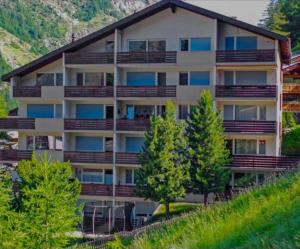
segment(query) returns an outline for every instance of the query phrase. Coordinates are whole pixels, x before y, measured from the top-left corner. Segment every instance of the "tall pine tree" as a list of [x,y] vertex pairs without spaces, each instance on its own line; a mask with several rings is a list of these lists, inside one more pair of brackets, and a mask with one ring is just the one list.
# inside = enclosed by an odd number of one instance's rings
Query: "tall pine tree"
[[189,178],[189,163],[185,157],[185,152],[187,145],[184,133],[184,124],[182,123],[177,124],[175,114],[175,109],[173,103],[169,101],[166,105],[166,111],[163,117],[151,117],[151,124],[150,128],[145,135],[145,143],[140,157],[141,167],[137,172],[136,177],[136,186],[138,195],[147,199],[165,204],[166,208],[166,217],[168,220],[170,216],[169,203],[185,196],[185,184]]
[[191,192],[204,195],[204,203],[207,205],[209,193],[215,193],[224,191],[224,188],[228,182],[229,178],[229,174],[228,170],[224,168],[225,165],[228,161],[229,151],[228,151],[223,133],[222,121],[219,113],[214,110],[213,101],[210,91],[204,91],[201,95],[198,105],[193,108],[187,123],[187,133],[189,150],[188,154],[191,164],[190,170],[191,180],[190,188]]

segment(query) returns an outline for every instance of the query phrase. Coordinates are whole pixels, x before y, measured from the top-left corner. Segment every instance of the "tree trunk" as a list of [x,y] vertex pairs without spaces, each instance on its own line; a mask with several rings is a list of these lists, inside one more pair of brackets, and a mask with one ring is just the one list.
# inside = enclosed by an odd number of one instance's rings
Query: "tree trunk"
[[170,203],[168,202],[165,203],[166,211],[165,213],[166,219],[167,220],[171,219],[170,218]]
[[204,193],[204,206],[207,207],[208,205],[208,193]]

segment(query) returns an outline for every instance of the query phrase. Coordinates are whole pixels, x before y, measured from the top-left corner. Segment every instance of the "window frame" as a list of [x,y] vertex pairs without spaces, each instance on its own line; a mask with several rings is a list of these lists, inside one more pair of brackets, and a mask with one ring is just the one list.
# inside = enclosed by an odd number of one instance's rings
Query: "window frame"
[[[76,169],[80,171],[79,172],[80,180],[79,178],[80,183],[89,184],[104,184],[105,180],[104,177],[105,179],[105,170],[103,169],[99,169],[95,170],[95,169],[90,169],[78,168]],[[84,172],[85,170],[88,171],[88,170],[91,172],[95,171],[94,172],[102,171],[102,180],[101,182],[89,181],[85,181],[83,180],[84,176]],[[94,170],[92,171],[90,170]]]
[[[154,39],[128,39],[127,42],[127,51],[130,52],[134,53],[137,52],[135,53],[151,52],[163,52],[167,51],[167,40],[164,38],[156,38]],[[165,50],[163,51],[149,51],[149,40],[150,42],[153,41],[161,41],[165,42]],[[145,51],[130,51],[130,42],[140,42],[138,41],[142,42],[146,42],[146,46]]]

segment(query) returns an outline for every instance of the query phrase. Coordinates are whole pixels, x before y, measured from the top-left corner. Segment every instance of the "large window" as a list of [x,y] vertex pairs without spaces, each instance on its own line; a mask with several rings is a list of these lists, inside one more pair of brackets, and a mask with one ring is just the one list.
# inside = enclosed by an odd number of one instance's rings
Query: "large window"
[[83,119],[103,119],[104,117],[104,110],[103,105],[93,104],[77,104],[76,107],[76,118]]
[[104,73],[92,72],[86,72],[85,75],[85,85],[89,86],[90,84],[90,86],[97,85],[104,85]]
[[29,150],[62,150],[62,137],[46,136],[27,136],[26,139],[26,149]]
[[210,85],[210,72],[208,71],[201,71],[197,72],[190,72],[190,85]]
[[234,106],[232,105],[224,105],[224,110],[223,114],[224,120],[234,120],[233,112],[234,108]]
[[76,136],[75,139],[75,145],[76,151],[83,151],[98,152],[102,152],[103,150],[103,138],[101,137],[96,137],[80,136]]
[[235,140],[235,154],[257,154],[257,140],[247,140],[243,139],[239,140]]
[[144,144],[144,137],[126,137],[126,152],[131,153],[139,153],[141,151],[142,147]]
[[153,52],[155,52],[166,51],[166,42],[164,41],[158,41],[154,40],[152,41],[148,41],[148,51]]
[[63,74],[61,73],[38,73],[37,76],[37,85],[46,86],[52,86],[56,85],[59,86],[63,85]]
[[129,52],[146,52],[147,48],[147,41],[143,40],[145,41],[129,41]]
[[191,51],[210,51],[211,49],[211,38],[191,38]]
[[236,85],[266,85],[267,83],[267,72],[265,71],[236,71]]
[[224,110],[223,114],[224,120],[243,120],[247,121],[256,120],[266,120],[266,106],[260,106],[242,105],[224,105]]
[[28,104],[27,107],[27,117],[30,118],[54,118],[54,105],[52,104]]
[[126,169],[125,172],[125,183],[129,185],[131,185],[135,184],[135,170],[133,169]]
[[244,105],[246,106],[236,106],[235,111],[235,119],[238,120],[257,120],[257,106],[248,106]]
[[256,50],[257,48],[257,37],[253,36],[248,36],[250,37],[237,37],[236,40],[236,49],[239,50]]
[[234,50],[234,44],[235,40],[234,37],[226,37],[225,40],[225,50]]
[[164,40],[132,40],[128,41],[128,48],[129,52],[147,52],[145,51],[153,52],[166,51],[166,41]]
[[153,86],[155,85],[156,77],[155,72],[127,72],[127,85],[130,86]]

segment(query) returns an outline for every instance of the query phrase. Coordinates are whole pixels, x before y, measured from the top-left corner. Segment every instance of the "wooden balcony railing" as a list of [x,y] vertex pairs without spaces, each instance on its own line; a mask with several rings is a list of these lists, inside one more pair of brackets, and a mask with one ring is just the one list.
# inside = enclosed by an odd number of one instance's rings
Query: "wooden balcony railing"
[[0,118],[0,130],[2,129],[6,129],[10,130],[14,129],[16,130],[29,129],[35,129],[35,121],[34,119],[26,118]]
[[287,157],[283,156],[279,157],[273,156],[261,156],[236,155],[232,156],[231,161],[228,166],[234,168],[251,168],[264,169],[262,168],[271,169],[275,169],[282,170],[296,167],[297,165],[300,161],[300,157]]
[[112,152],[85,152],[69,151],[65,151],[64,154],[64,161],[69,161],[73,163],[88,163],[107,164],[111,164],[113,161],[113,156]]
[[134,186],[122,185],[116,185],[116,196],[123,197],[132,197],[136,196],[135,192],[134,191],[135,187]]
[[98,97],[113,97],[114,93],[113,94],[114,91],[112,86],[65,86],[65,90],[64,93],[65,97]]
[[119,164],[139,164],[139,160],[138,155],[140,154],[136,153],[131,153],[121,152],[117,152],[116,155],[116,163]]
[[284,83],[283,86],[283,94],[294,94],[299,95],[300,93],[300,84],[288,84]]
[[219,62],[230,62],[228,63],[235,62],[239,63],[242,62],[275,62],[275,50],[271,49],[266,49],[268,50],[220,50],[216,52],[216,61]]
[[14,86],[13,89],[13,97],[41,97],[41,86]]
[[117,63],[125,63],[123,64],[132,63],[176,63],[177,57],[177,52],[175,51],[163,51],[161,52],[119,52],[117,55]]
[[223,125],[225,132],[229,132],[246,133],[276,133],[276,121],[251,121],[227,120],[223,120]]
[[9,149],[7,150],[0,150],[0,160],[3,161],[14,161],[29,160],[31,159],[32,153],[34,151],[26,150],[15,150]]
[[113,64],[114,62],[114,53],[110,52],[95,52],[93,53],[89,52],[87,53],[66,53],[65,56],[65,63],[68,64]]
[[[82,183],[81,191],[81,195],[88,195],[107,196],[113,196],[113,187],[112,185],[98,184],[94,184],[88,183],[90,184]],[[115,187],[116,193],[115,191],[115,196],[124,197],[134,197],[135,195],[134,190],[134,186],[120,185],[116,185]]]
[[104,120],[98,119],[65,119],[64,122],[64,130],[104,130],[106,131],[113,130],[113,119],[102,119]]
[[277,86],[275,85],[216,85],[216,97],[227,98],[232,98],[230,97],[239,98],[276,98],[277,94]]
[[288,112],[300,112],[300,103],[283,103],[283,111]]
[[118,86],[117,89],[117,97],[176,97],[176,86]]
[[121,120],[117,120],[117,130],[120,131],[146,131],[150,126],[150,120],[148,119],[136,119],[132,120],[120,119]]

